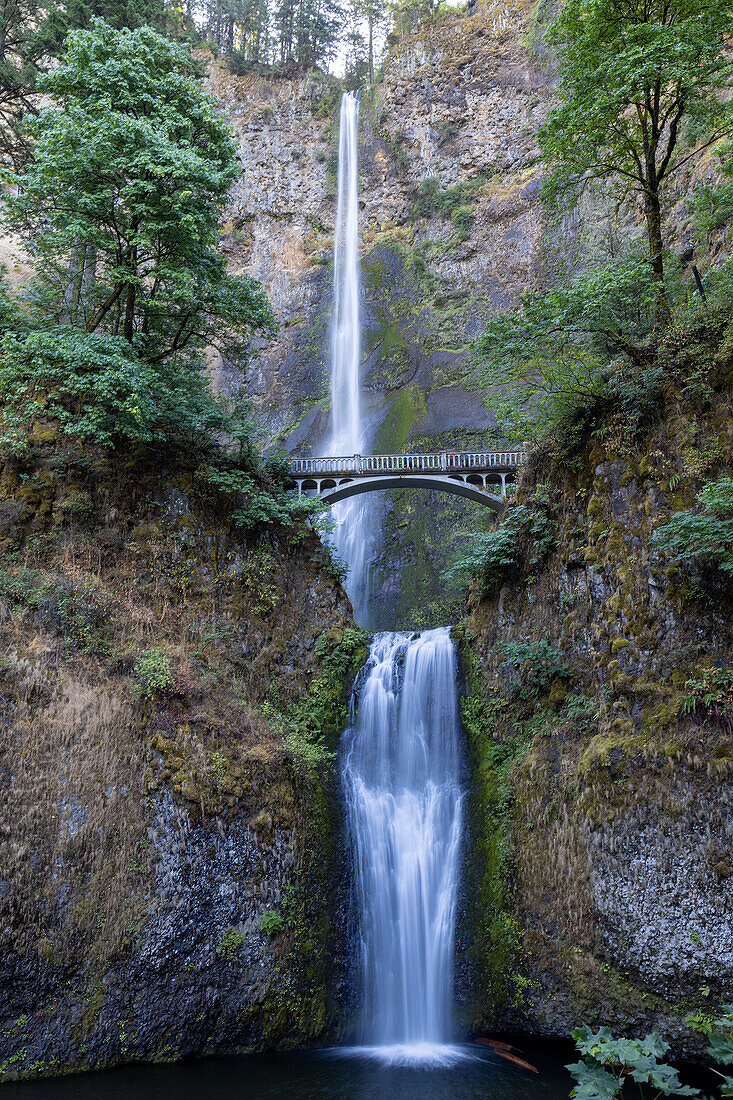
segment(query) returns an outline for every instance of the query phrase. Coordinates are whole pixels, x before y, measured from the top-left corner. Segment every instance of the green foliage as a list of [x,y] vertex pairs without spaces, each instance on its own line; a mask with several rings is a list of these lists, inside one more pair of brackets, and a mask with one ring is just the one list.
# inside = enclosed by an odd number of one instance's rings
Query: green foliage
[[355,673],[366,657],[367,632],[359,628],[346,628],[339,642],[328,637],[321,639],[317,648],[320,664],[319,676],[311,683],[308,693],[289,709],[284,718],[285,735],[284,747],[313,772],[333,760],[333,751],[346,720],[348,698]]
[[0,595],[9,602],[15,614],[27,609],[34,613],[45,628],[57,634],[68,644],[87,654],[103,656],[109,653],[111,629],[120,612],[119,601],[104,588],[96,577],[87,575],[71,578],[65,576],[51,577],[26,568],[21,568],[13,572],[0,571]]
[[28,294],[29,327],[38,331],[7,334],[3,348],[3,435],[16,440],[48,396],[50,414],[61,418],[64,430],[107,445],[121,439],[151,440],[196,430],[215,431],[218,415],[205,372],[205,349],[212,344],[235,361],[246,355],[251,333],[272,331],[273,315],[257,283],[229,275],[218,249],[219,215],[238,170],[232,140],[214,102],[197,84],[195,64],[187,50],[150,30],[118,31],[97,19],[90,30],[71,33],[63,62],[39,83],[54,104],[43,109],[31,127],[37,140],[32,161],[14,180],[18,193],[5,197],[10,223],[20,231],[37,270]]
[[[722,1013],[714,1022],[711,1029],[708,1052],[720,1065],[733,1066],[733,1004],[724,1006]],[[720,1086],[721,1096],[726,1097],[733,1097],[733,1076],[724,1075]]]
[[712,667],[703,669],[696,677],[688,679],[684,685],[684,696],[681,707],[682,713],[712,718],[733,723],[733,669]]
[[[647,264],[637,256],[630,256],[613,266],[578,276],[569,283],[523,295],[520,310],[490,319],[485,332],[474,345],[489,406],[511,438],[551,442],[572,448],[584,435],[590,415],[603,402],[620,402],[632,416],[634,405],[646,407],[658,388],[659,370],[644,365],[643,345],[651,333],[651,315],[656,296]],[[623,359],[610,366],[611,357],[621,355],[631,362],[633,370],[625,369]]]
[[[620,7],[614,0],[568,0],[547,31],[547,41],[561,47],[559,101],[540,130],[540,144],[552,170],[543,187],[544,197],[558,206],[574,201],[587,180],[614,180],[616,199],[635,192],[644,200],[651,268],[658,287],[658,319],[666,320],[668,309],[665,297],[660,195],[672,172],[731,128],[731,115],[719,91],[726,86],[732,68],[723,46],[733,27],[733,2],[727,0],[625,0]],[[682,121],[691,115],[709,136],[681,157],[677,142]]]
[[439,180],[435,177],[428,177],[421,182],[418,188],[417,197],[409,209],[408,215],[412,221],[420,217],[428,218],[437,215],[451,219],[457,228],[457,239],[462,242],[468,239],[474,214],[470,203],[480,182],[459,183],[442,190]]
[[78,580],[63,580],[57,585],[46,585],[36,594],[39,601],[39,616],[45,624],[53,627],[64,638],[83,652],[102,655],[109,652],[109,630],[115,617],[120,613],[119,603],[104,590],[97,579],[92,577],[84,577]]
[[281,932],[284,927],[284,921],[282,915],[274,910],[266,910],[263,914],[260,923],[260,929],[262,933],[268,936],[273,936]]
[[574,675],[572,669],[561,651],[556,650],[545,641],[539,642],[508,642],[500,643],[493,648],[492,655],[497,661],[500,670],[508,670],[510,674],[506,688],[511,695],[524,699],[537,696],[546,692],[555,679],[570,681]]
[[225,61],[226,66],[234,75],[243,76],[251,72],[257,68],[257,62],[250,58],[244,50],[235,50],[226,56]]
[[[582,1060],[567,1067],[576,1083],[570,1095],[578,1100],[613,1100],[621,1094],[625,1083],[630,1080],[643,1087],[643,1095],[655,1100],[660,1096],[699,1096],[701,1090],[681,1083],[678,1071],[663,1060],[669,1050],[669,1045],[653,1032],[641,1040],[615,1039],[606,1027],[594,1032],[586,1024],[572,1033]],[[701,1023],[698,1016],[687,1016],[688,1026],[709,1036],[708,1052],[714,1060],[723,1065],[733,1065],[733,1005],[725,1005],[719,1017]],[[733,1077],[722,1075],[720,1088],[721,1095],[729,1098],[733,1093]]]
[[566,716],[577,728],[588,726],[597,719],[597,709],[593,700],[582,694],[569,694],[565,697],[563,705]]
[[296,64],[306,66],[315,66],[327,61],[334,55],[343,17],[343,9],[339,0],[279,0],[273,11],[276,41],[276,59],[283,65]]
[[152,699],[159,693],[166,691],[171,686],[173,678],[170,657],[158,647],[149,647],[135,662],[133,668],[137,681],[133,688],[133,694],[135,698]]
[[63,39],[71,28],[87,25],[93,13],[100,14],[113,25],[133,27],[145,24],[164,31],[167,21],[165,0],[74,0],[70,3],[59,3],[54,0],[13,0],[0,8],[0,84],[2,91],[0,98],[0,153],[19,165],[30,155],[31,147],[24,125],[25,116],[34,114],[37,107],[34,97],[37,78],[61,55]]
[[698,510],[689,509],[675,513],[669,523],[657,528],[652,535],[652,544],[671,553],[673,564],[691,562],[700,567],[718,570],[733,582],[733,478],[721,477],[718,481],[706,483],[696,496]]
[[20,451],[25,447],[28,427],[38,417],[50,417],[58,421],[63,432],[87,442],[110,446],[123,440],[150,441],[164,438],[166,429],[185,420],[192,429],[202,408],[202,378],[196,394],[195,376],[180,376],[142,362],[128,342],[114,335],[87,334],[65,325],[56,329],[25,334],[7,333],[0,343],[0,449]]
[[586,1024],[571,1033],[582,1060],[567,1067],[577,1083],[569,1094],[577,1100],[612,1100],[620,1094],[626,1080],[630,1079],[653,1090],[652,1096],[669,1095],[700,1096],[700,1090],[680,1083],[678,1071],[661,1060],[669,1050],[669,1045],[653,1033],[640,1040],[630,1039],[615,1039],[606,1027],[594,1032]]
[[218,954],[227,961],[231,961],[237,956],[244,946],[246,942],[246,937],[234,927],[230,925],[223,933],[217,948]]
[[444,573],[446,580],[478,578],[482,591],[487,594],[495,590],[502,584],[516,577],[525,563],[530,570],[539,565],[550,551],[554,537],[554,523],[544,509],[522,505],[515,505],[507,509],[496,530],[490,532],[468,535],[469,547]]
[[472,866],[475,877],[469,893],[475,898],[470,936],[471,952],[479,966],[483,981],[476,997],[488,1013],[495,1013],[499,1005],[516,1003],[521,997],[522,981],[517,966],[522,946],[522,931],[509,906],[511,859],[510,833],[513,819],[513,773],[528,749],[531,738],[522,725],[518,723],[509,735],[499,736],[499,724],[506,715],[507,703],[497,692],[486,691],[482,684],[480,665],[475,653],[465,645],[460,653],[468,678],[469,690],[461,698],[461,719],[471,758],[472,790],[469,802],[470,828],[472,839]]

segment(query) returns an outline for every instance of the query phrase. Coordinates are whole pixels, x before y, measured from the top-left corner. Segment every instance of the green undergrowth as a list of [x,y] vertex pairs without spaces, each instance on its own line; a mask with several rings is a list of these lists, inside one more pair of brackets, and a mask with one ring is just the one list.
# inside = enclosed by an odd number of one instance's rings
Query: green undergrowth
[[488,532],[472,531],[465,534],[465,550],[454,558],[444,575],[446,581],[451,582],[476,578],[481,594],[487,595],[497,590],[503,583],[515,579],[523,569],[530,573],[539,570],[553,547],[556,527],[549,488],[545,483],[537,486],[525,503],[510,505],[495,528]]
[[455,228],[457,243],[463,243],[469,239],[474,215],[473,204],[477,192],[484,182],[482,177],[443,188],[435,176],[423,180],[419,186],[416,198],[408,211],[408,216],[413,222],[420,218],[429,218],[437,215],[451,220]]
[[345,725],[351,686],[356,672],[367,657],[368,632],[356,627],[333,632],[320,638],[316,648],[320,671],[313,680],[307,693],[290,707],[283,720],[285,748],[310,770],[332,761],[338,739]]

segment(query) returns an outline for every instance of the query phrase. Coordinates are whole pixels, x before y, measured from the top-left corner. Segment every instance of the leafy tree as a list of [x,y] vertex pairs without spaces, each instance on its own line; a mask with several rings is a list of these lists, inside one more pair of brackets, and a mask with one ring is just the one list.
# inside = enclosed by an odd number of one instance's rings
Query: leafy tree
[[[655,387],[657,376],[643,369],[648,354],[644,346],[650,327],[650,314],[657,292],[647,263],[642,257],[628,257],[617,265],[584,275],[545,291],[529,292],[521,298],[521,309],[490,319],[485,333],[474,344],[491,408],[514,438],[557,441],[568,437],[576,420],[583,422],[587,413],[601,399],[616,395],[632,416],[634,403],[642,410],[646,389]],[[608,366],[612,358],[621,354],[631,361],[636,369],[633,386],[622,369],[614,371]]]
[[531,570],[543,561],[553,545],[555,526],[543,501],[535,500],[533,506],[515,505],[507,509],[495,530],[488,532],[475,532],[466,534],[467,548],[442,575],[450,582],[478,579],[482,592],[489,594],[516,577],[524,564]]
[[38,269],[32,299],[46,318],[80,327],[86,333],[105,332],[122,335],[150,363],[195,352],[211,341],[224,350],[245,350],[251,330],[271,328],[272,315],[258,285],[247,279],[231,279],[217,250],[219,214],[237,172],[233,143],[212,98],[203,93],[194,77],[194,64],[188,52],[151,30],[117,31],[98,20],[93,29],[70,34],[66,61],[39,84],[60,105],[44,109],[32,127],[38,143],[31,164],[17,179],[18,195],[7,199],[10,221],[21,233]]
[[5,394],[3,417],[6,435],[45,406],[68,430],[108,444],[117,438],[148,439],[164,434],[222,427],[222,417],[211,396],[205,372],[204,350],[212,345],[233,358],[245,355],[252,332],[269,332],[273,325],[271,310],[257,283],[229,276],[218,249],[218,216],[237,171],[233,143],[212,99],[203,93],[194,76],[194,62],[187,51],[148,28],[118,31],[98,20],[90,30],[71,33],[64,62],[39,84],[55,103],[41,112],[32,129],[38,141],[28,168],[15,178],[19,192],[6,200],[11,223],[20,230],[36,263],[36,277],[29,294],[31,332],[6,335],[2,368]]
[[164,0],[69,0],[65,3],[57,3],[53,0],[3,0],[0,4],[0,151],[20,166],[29,156],[31,146],[23,126],[25,114],[36,114],[34,95],[38,76],[62,56],[64,39],[71,29],[88,26],[93,17],[102,17],[113,26],[135,28],[146,24],[162,31],[173,21],[173,10],[167,8]]
[[[662,190],[673,173],[731,129],[731,115],[720,94],[730,77],[731,66],[722,47],[733,28],[733,0],[568,0],[548,30],[547,40],[561,46],[559,102],[539,132],[543,155],[553,168],[543,193],[555,205],[573,201],[584,183],[591,180],[614,180],[621,185],[621,195],[636,193],[643,198],[651,267],[657,287],[657,321],[666,322],[670,310],[665,293],[661,209]],[[689,115],[708,131],[684,156],[679,149],[680,123]]]

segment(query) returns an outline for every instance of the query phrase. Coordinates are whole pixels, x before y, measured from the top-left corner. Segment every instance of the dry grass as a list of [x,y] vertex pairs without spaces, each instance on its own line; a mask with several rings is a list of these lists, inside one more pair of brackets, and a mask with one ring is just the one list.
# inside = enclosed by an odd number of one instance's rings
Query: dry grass
[[[22,536],[0,573],[0,922],[5,949],[36,951],[45,962],[60,965],[90,961],[101,969],[135,942],[155,872],[146,835],[161,791],[170,790],[189,818],[267,815],[274,823],[293,816],[292,784],[280,726],[268,716],[297,699],[308,686],[317,636],[338,621],[335,587],[314,562],[315,540],[289,544],[278,534],[247,538],[232,530],[196,496],[190,477],[172,488],[177,506],[160,505],[161,473],[153,467],[121,478],[111,467],[72,477],[49,447],[38,465],[48,462]],[[152,650],[170,670],[170,680],[159,690],[143,691],[135,663]],[[6,466],[0,478],[6,500],[27,492],[27,483]],[[80,517],[64,503],[83,491],[95,504]]]
[[143,781],[145,752],[130,703],[112,682],[91,684],[69,671],[50,668],[41,656],[37,662],[11,655],[3,662],[4,684],[11,687],[16,701],[8,736],[2,739],[0,760],[5,780],[0,815],[0,860],[5,888],[0,900],[4,941],[17,949],[34,948],[59,965],[67,961],[70,929],[84,939],[88,956],[106,958],[120,951],[130,939],[131,926],[141,916],[147,867]]

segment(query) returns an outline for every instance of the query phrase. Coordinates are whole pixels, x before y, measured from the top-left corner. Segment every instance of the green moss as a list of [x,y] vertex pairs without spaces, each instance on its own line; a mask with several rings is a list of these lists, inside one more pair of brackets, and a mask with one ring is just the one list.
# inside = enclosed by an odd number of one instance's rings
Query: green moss
[[351,688],[356,672],[367,656],[368,633],[360,628],[349,628],[342,631],[333,631],[320,639],[317,648],[320,670],[312,682],[308,692],[289,708],[282,720],[285,732],[284,745],[289,752],[312,771],[331,761],[340,735],[346,723],[347,711]]
[[475,973],[471,1028],[483,1026],[521,998],[524,982],[520,970],[522,950],[522,931],[512,909],[510,895],[511,832],[513,818],[513,777],[515,770],[528,751],[534,733],[520,724],[507,727],[504,721],[511,708],[507,699],[485,690],[477,657],[464,637],[459,634],[460,654],[469,689],[461,701],[461,716],[471,762],[473,786],[469,802],[469,830],[471,837],[471,861],[468,885],[470,959]]
[[413,429],[422,425],[427,415],[425,395],[415,384],[403,388],[392,401],[388,411],[380,427],[375,443],[375,453],[398,453],[404,450]]
[[236,957],[243,947],[246,942],[246,937],[234,927],[228,927],[224,932],[218,945],[217,950],[218,954],[227,961],[231,961]]

